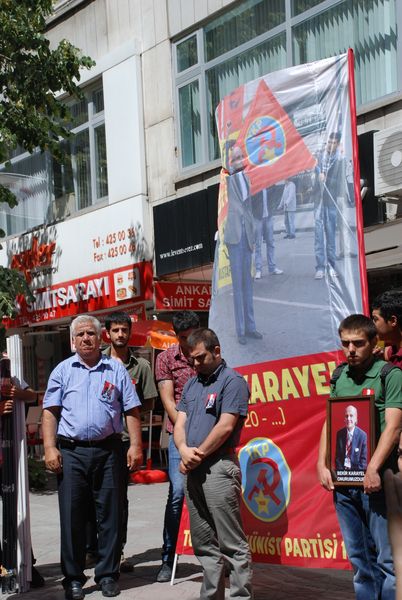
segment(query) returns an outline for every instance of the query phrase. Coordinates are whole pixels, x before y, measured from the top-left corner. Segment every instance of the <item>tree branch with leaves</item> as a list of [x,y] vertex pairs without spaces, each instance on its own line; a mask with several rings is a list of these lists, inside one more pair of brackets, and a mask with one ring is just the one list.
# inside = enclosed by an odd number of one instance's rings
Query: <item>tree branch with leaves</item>
[[[39,148],[42,152],[47,150],[57,157],[61,157],[60,138],[69,138],[68,124],[70,117],[68,109],[59,97],[62,92],[70,96],[81,97],[81,92],[78,86],[81,68],[90,68],[95,64],[90,58],[81,54],[79,50],[66,40],[62,40],[56,48],[52,48],[46,36],[47,17],[53,13],[52,0],[0,0],[0,164],[7,160],[11,150],[19,146],[24,151],[32,152]],[[1,267],[0,278],[0,318],[4,315],[10,316],[14,310],[11,306],[16,294],[30,295],[29,288],[23,277],[17,272]],[[8,188],[0,184],[0,203],[5,201],[12,209],[16,204],[16,198]],[[4,236],[4,232],[0,230],[0,236]]]

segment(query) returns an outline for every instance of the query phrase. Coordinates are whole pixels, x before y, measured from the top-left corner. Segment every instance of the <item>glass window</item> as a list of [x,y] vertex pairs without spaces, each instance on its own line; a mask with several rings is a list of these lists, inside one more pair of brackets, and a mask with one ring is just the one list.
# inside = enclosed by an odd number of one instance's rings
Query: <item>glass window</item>
[[397,90],[397,36],[395,0],[346,0],[293,28],[293,57],[295,65],[332,56],[346,51],[349,47],[353,47],[355,55],[356,85],[357,104],[364,104]]
[[[336,0],[332,2],[315,0],[244,0],[232,3],[227,11],[209,22],[202,28],[178,42],[176,46],[177,67],[176,86],[178,93],[178,122],[181,147],[181,168],[204,164],[219,158],[219,152],[214,113],[220,100],[237,87],[253,79],[276,70],[340,54],[352,47],[355,55],[356,100],[358,105],[366,104],[398,90],[397,49],[397,0]],[[302,14],[308,10],[309,19]]]
[[177,66],[177,72],[179,73],[197,64],[198,60],[197,47],[197,40],[196,35],[189,38],[178,44],[176,48]]
[[292,16],[295,16],[311,8],[316,6],[322,2],[324,0],[292,0]]
[[206,76],[206,81],[208,108],[209,160],[219,159],[220,154],[215,121],[215,109],[223,97],[239,86],[265,74],[286,67],[286,35],[283,33],[262,44],[243,53],[230,60],[226,61],[207,71]]
[[27,154],[19,161],[0,169],[0,182],[10,189],[18,199],[18,205],[11,210],[5,203],[0,203],[0,226],[8,235],[17,234],[42,224],[45,216],[49,201],[49,184],[47,174],[47,166],[48,158],[45,153],[36,152],[31,155]]
[[202,141],[201,136],[200,98],[198,79],[179,89],[179,101],[180,123],[181,140],[182,166],[186,167],[200,162],[202,149],[201,146]]
[[89,207],[108,195],[105,129],[103,112],[104,108],[103,89],[98,85],[85,91],[83,98],[69,104],[72,116],[69,128],[72,133],[71,138],[60,141],[61,156],[55,157],[47,153],[34,152],[32,155],[13,152],[11,156],[12,164],[0,166],[0,174],[6,172],[21,175],[7,183],[19,200],[18,206],[11,210],[5,205],[0,206],[0,225],[8,235],[16,234],[44,223],[64,218],[79,210]]
[[95,154],[96,176],[96,183],[97,199],[100,199],[108,195],[107,172],[106,145],[105,125],[103,124],[95,128],[94,132],[95,134]]
[[285,20],[285,0],[247,0],[224,15],[214,20],[204,28],[205,61],[209,61],[245,43],[283,23]]
[[70,104],[69,107],[71,113],[72,121],[70,125],[71,128],[74,128],[84,123],[88,120],[88,101],[86,98],[82,98],[80,101]]
[[77,209],[79,210],[87,207],[91,205],[91,187],[90,164],[90,155],[89,130],[85,129],[75,135],[71,142],[71,155],[75,194],[77,203]]
[[93,112],[96,113],[102,112],[104,109],[104,101],[103,88],[99,88],[99,89],[94,90],[92,94],[93,108]]

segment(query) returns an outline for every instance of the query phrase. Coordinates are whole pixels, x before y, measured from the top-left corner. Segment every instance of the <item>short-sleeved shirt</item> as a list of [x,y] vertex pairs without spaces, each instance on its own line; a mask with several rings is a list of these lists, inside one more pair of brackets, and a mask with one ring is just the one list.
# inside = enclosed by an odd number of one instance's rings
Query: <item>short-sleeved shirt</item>
[[123,424],[122,414],[127,411],[141,404],[127,371],[122,364],[104,355],[100,355],[99,361],[94,367],[90,368],[82,362],[79,356],[76,354],[62,362],[51,372],[43,402],[43,408],[57,407],[61,408],[57,434],[74,439],[83,441],[103,439],[111,435],[122,432]]
[[[151,410],[153,407],[151,403],[147,402],[156,398],[158,394],[153,377],[150,364],[144,357],[136,357],[132,348],[128,348],[129,354],[128,362],[125,363],[121,363],[126,369],[136,390],[142,406],[141,405],[142,410]],[[103,351],[104,355],[111,357],[111,349],[110,347]]]
[[[141,402],[141,411],[148,411],[153,409],[153,401],[157,396],[157,392],[149,362],[144,357],[136,357],[132,349],[128,348],[129,355],[128,362],[122,363],[126,369],[135,388],[138,396]],[[129,438],[128,432],[125,423],[122,434],[123,440],[128,440]],[[111,348],[109,347],[102,352],[107,356],[111,357]]]
[[[164,380],[169,380],[173,381],[174,396],[176,407],[181,400],[183,389],[188,380],[196,374],[196,372],[191,362],[186,357],[182,351],[179,344],[175,344],[157,356],[155,368],[155,378],[158,383]],[[173,430],[173,424],[169,419],[166,428],[170,434]]]
[[[336,383],[331,386],[331,397],[340,397],[357,396],[362,395],[364,390],[374,390],[375,397],[376,419],[376,424],[377,432],[382,433],[385,427],[385,408],[398,408],[402,410],[402,370],[396,368],[392,370],[386,375],[385,382],[385,398],[384,400],[383,389],[381,378],[381,371],[386,362],[382,360],[375,360],[366,372],[363,380],[353,378],[353,369],[352,372],[347,364]],[[394,463],[395,457],[390,457],[392,463]]]
[[402,369],[402,347],[391,346],[386,350],[388,350],[386,358],[388,361]]
[[241,416],[234,430],[225,442],[225,447],[234,448],[239,444],[240,432],[243,425],[243,417],[247,417],[248,403],[250,392],[246,381],[239,373],[229,368],[223,360],[218,368],[207,378],[201,375],[191,378],[185,385],[181,401],[177,406],[177,410],[186,413],[186,444],[191,447],[197,447],[202,443],[219,420],[221,414],[226,413],[235,414]]

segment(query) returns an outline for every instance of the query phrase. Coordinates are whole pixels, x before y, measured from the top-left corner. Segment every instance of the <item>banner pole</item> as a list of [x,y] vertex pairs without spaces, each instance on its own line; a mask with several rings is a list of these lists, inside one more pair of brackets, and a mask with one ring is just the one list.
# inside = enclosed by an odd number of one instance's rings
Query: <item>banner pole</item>
[[360,184],[360,170],[358,146],[356,106],[355,82],[354,75],[354,54],[352,49],[348,49],[348,74],[349,94],[351,125],[352,151],[354,170],[354,194],[356,202],[357,242],[358,240],[359,262],[359,267],[362,297],[363,311],[368,317],[370,313],[368,294],[368,287],[366,265],[365,255],[364,232],[363,214]]

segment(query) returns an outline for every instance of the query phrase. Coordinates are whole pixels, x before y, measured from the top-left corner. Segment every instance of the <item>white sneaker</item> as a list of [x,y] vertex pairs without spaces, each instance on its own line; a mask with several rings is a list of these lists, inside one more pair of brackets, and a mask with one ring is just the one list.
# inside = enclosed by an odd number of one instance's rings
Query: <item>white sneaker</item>
[[317,280],[325,278],[324,277],[324,271],[320,269],[316,271],[314,279],[315,278]]
[[338,275],[336,271],[331,267],[330,266],[328,273],[329,271],[329,276],[334,278],[338,277]]
[[276,268],[272,271],[268,273],[271,274],[278,275],[283,274],[283,270],[279,269],[280,268]]
[[261,277],[262,275],[260,270],[256,270],[255,276],[255,280],[257,280],[261,279]]

